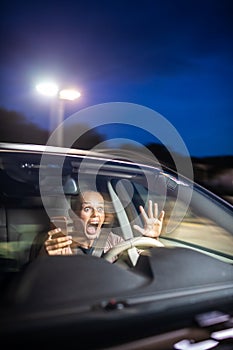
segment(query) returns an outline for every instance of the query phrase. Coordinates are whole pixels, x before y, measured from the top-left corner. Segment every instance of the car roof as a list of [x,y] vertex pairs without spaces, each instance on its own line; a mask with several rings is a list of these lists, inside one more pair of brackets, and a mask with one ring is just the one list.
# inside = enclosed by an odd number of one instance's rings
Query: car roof
[[132,150],[123,149],[99,149],[96,151],[81,149],[64,147],[48,145],[30,144],[0,142],[0,151],[5,151],[33,153],[44,154],[42,153],[54,155],[82,156],[107,160],[116,161],[126,164],[132,164],[140,166],[153,166],[161,168],[161,167],[171,171],[171,169],[165,164],[157,160],[153,155],[149,156],[149,155]]

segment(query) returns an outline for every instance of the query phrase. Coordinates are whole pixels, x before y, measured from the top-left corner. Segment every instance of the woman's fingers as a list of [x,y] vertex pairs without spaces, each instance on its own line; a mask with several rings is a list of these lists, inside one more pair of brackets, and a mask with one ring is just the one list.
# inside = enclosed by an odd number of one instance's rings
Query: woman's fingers
[[139,208],[141,213],[144,220],[145,221],[146,221],[148,217],[143,207],[143,206],[140,205]]
[[141,205],[139,208],[144,221],[144,226],[143,228],[138,225],[133,225],[134,229],[141,233],[143,235],[150,237],[156,238],[160,235],[162,228],[163,220],[165,213],[166,212],[162,210],[158,217],[158,205],[157,203],[153,203],[152,200],[149,200],[148,205],[148,214]]
[[154,203],[154,218],[157,219],[158,217],[158,204],[156,203]]
[[[149,219],[158,219],[156,218],[160,219],[160,217],[163,217],[164,213],[163,215],[162,213],[163,211],[160,213],[159,218],[158,218],[158,204],[156,203],[154,203],[154,207],[153,209],[153,204],[152,200],[149,200],[148,207],[148,215],[142,206],[139,207],[140,211],[145,222]],[[160,215],[162,214],[162,216]]]
[[144,234],[144,230],[145,232],[144,228],[141,228],[141,227],[137,225],[133,225],[134,229],[141,233],[142,234]]
[[164,215],[165,215],[165,211],[163,210],[162,210],[158,218],[158,220],[163,221]]
[[63,236],[56,238],[50,238],[53,236],[50,236],[45,242],[45,246],[47,251],[55,250],[58,249],[62,249],[67,247],[72,244],[72,237],[70,236]]
[[153,214],[153,209],[152,200],[149,200],[148,207],[148,217],[152,219],[154,217]]

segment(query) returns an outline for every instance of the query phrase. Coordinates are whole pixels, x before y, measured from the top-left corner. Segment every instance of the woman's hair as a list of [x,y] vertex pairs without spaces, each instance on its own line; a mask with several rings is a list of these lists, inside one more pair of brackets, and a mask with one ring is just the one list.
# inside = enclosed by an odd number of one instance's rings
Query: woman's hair
[[74,212],[78,212],[81,211],[82,198],[82,194],[81,191],[78,195],[74,196],[72,196],[71,201],[71,208]]

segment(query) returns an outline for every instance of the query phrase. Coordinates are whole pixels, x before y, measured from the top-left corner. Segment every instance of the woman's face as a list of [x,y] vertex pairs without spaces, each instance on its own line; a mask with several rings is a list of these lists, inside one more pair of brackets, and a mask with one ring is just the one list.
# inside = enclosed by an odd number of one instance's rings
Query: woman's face
[[99,236],[101,229],[105,219],[104,200],[101,194],[93,191],[83,192],[81,199],[80,207],[80,211],[78,215],[82,221],[84,228],[84,234],[89,240],[93,240]]

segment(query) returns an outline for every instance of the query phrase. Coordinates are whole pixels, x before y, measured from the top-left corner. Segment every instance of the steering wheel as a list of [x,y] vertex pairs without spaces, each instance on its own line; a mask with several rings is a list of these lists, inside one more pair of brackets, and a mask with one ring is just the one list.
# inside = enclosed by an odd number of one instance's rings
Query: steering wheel
[[106,261],[112,262],[112,259],[120,254],[125,251],[130,249],[134,247],[164,247],[164,245],[159,241],[155,239],[150,237],[140,236],[141,237],[136,237],[126,240],[123,242],[119,243],[106,252],[103,257]]

